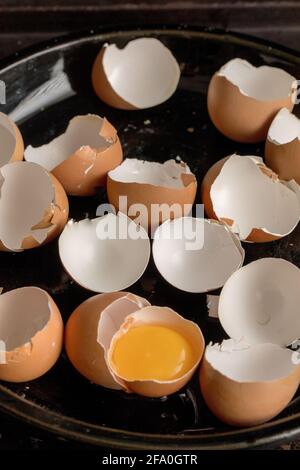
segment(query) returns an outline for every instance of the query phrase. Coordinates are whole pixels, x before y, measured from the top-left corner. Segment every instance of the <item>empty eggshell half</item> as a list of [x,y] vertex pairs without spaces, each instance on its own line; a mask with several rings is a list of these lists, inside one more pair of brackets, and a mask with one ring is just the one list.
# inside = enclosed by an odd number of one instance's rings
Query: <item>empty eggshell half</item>
[[210,118],[219,131],[233,140],[241,142],[257,142],[265,140],[270,125],[277,112],[283,107],[293,110],[294,103],[294,94],[297,89],[297,83],[295,78],[280,68],[265,66],[255,67],[245,60],[237,58],[228,62],[217,72],[213,76],[209,84],[207,101]]
[[169,99],[176,90],[180,77],[180,68],[175,58],[167,47],[160,41],[154,38],[141,38],[130,41],[123,49],[119,49],[116,44],[104,44],[97,56],[94,63],[92,73],[92,81],[93,87],[97,96],[110,106],[121,109],[129,110],[149,108],[160,104]]
[[[190,380],[199,364],[202,357],[205,346],[204,339],[201,331],[197,324],[184,318],[171,309],[167,307],[148,306],[128,315],[123,323],[116,332],[112,338],[107,353],[107,363],[112,373],[116,379],[126,391],[131,392],[150,397],[159,397],[171,394],[177,391],[181,388]],[[124,377],[118,376],[113,359],[113,353],[116,343],[120,337],[128,332],[131,328],[135,328],[144,325],[151,325],[168,327],[178,332],[187,339],[193,350],[194,354],[194,362],[190,369],[183,375],[176,379],[167,381],[155,380],[129,380]]]
[[87,196],[94,195],[99,187],[106,185],[107,172],[121,163],[122,159],[122,148],[115,129],[107,120],[96,115],[89,114],[82,116],[75,116],[69,123],[66,132],[57,137],[53,140],[46,144],[35,148],[28,146],[25,150],[25,160],[37,163],[41,165],[53,174],[61,183],[68,195]]
[[201,191],[206,213],[211,218],[215,218],[226,223],[243,241],[264,242],[275,240],[291,233],[298,223],[300,216],[300,188],[295,181],[288,182],[280,180],[269,168],[264,165],[259,157],[251,156],[240,156],[235,154],[214,164],[207,173],[203,181]]
[[265,159],[268,166],[277,173],[280,179],[286,180],[290,180],[294,179],[300,185],[300,120],[286,108],[282,108],[278,113],[273,120],[268,132],[268,135],[265,146]]
[[111,292],[124,289],[133,284],[141,277],[147,267],[150,255],[150,241],[147,233],[143,228],[138,226],[125,215],[120,213],[116,215],[110,213],[104,216],[93,219],[85,219],[78,222],[69,221],[59,239],[59,252],[62,263],[66,270],[75,281],[82,286],[95,292]]
[[[118,210],[125,213],[139,223],[146,229],[155,228],[161,223],[168,219],[185,216],[189,214],[195,199],[197,184],[195,176],[184,162],[177,162],[174,160],[169,160],[163,163],[151,162],[135,159],[126,159],[121,165],[108,173],[107,184],[107,190],[109,202]],[[124,207],[122,207],[124,197],[126,197]]]
[[53,300],[46,291],[36,287],[22,287],[0,295],[0,349],[3,348],[0,366],[0,379],[12,382],[23,382],[35,379],[46,373],[56,362],[61,352],[63,339],[63,322],[59,311]]
[[146,300],[136,295],[125,292],[112,292],[114,293],[98,294],[88,299],[76,308],[70,317],[67,323],[65,333],[65,345],[67,354],[74,367],[85,377],[93,383],[109,388],[116,389],[122,389],[121,385],[115,380],[107,365],[107,350],[110,344],[112,337],[119,328],[127,316],[141,308],[150,305]]
[[67,221],[68,215],[68,201],[64,190],[56,178],[39,165],[27,162],[14,162],[3,166],[0,170],[0,250],[9,251],[19,251],[40,246],[50,241],[59,235]]
[[11,162],[23,160],[24,149],[24,145],[22,136],[18,128],[14,122],[5,114],[0,112],[0,168],[5,165]]
[[159,272],[170,284],[184,291],[198,293],[205,292],[222,287],[227,279],[243,264],[244,253],[239,240],[224,224],[205,219],[186,217],[164,222],[154,233],[153,250],[153,258]]
[[218,311],[220,321],[227,334],[235,340],[243,340],[250,344],[269,342],[278,344],[282,346],[287,346],[300,337],[300,318],[299,314],[300,296],[300,269],[293,264],[283,259],[277,258],[262,258],[241,268],[230,277],[225,284],[220,295]]
[[238,343],[232,340],[226,340],[219,344],[209,344],[206,348],[200,371],[200,385],[202,394],[205,401],[212,413],[225,423],[236,426],[254,426],[265,422],[273,418],[285,408],[296,392],[299,384],[299,364],[295,364],[293,360],[293,352],[274,344],[266,343],[249,346],[243,343]]

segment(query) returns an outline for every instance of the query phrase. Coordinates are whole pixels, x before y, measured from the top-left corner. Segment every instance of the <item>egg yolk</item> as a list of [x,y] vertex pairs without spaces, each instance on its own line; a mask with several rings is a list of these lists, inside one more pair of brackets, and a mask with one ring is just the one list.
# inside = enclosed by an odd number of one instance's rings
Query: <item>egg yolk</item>
[[196,361],[195,354],[187,339],[175,330],[164,326],[146,325],[131,328],[117,340],[112,355],[112,360],[117,374],[127,380],[155,380],[166,381],[179,378],[192,368]]

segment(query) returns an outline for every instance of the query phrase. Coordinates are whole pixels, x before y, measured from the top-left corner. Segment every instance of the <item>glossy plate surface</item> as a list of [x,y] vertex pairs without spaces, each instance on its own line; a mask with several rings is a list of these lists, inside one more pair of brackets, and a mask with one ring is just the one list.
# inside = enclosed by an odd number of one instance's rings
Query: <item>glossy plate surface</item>
[[[77,114],[94,113],[105,116],[117,127],[126,157],[133,157],[162,161],[179,156],[190,165],[200,184],[205,173],[215,161],[233,152],[263,155],[263,145],[244,145],[233,142],[220,135],[210,121],[206,110],[206,93],[210,76],[223,64],[233,57],[242,57],[256,65],[267,64],[282,67],[296,77],[300,77],[300,54],[247,37],[209,31],[175,28],[164,28],[115,31],[94,31],[53,41],[15,56],[0,64],[0,79],[6,83],[7,104],[1,106],[1,111],[11,114],[19,124],[26,144],[37,146],[48,141],[64,130],[70,118]],[[167,398],[159,399],[147,399],[108,390],[91,384],[76,373],[63,353],[55,367],[43,377],[33,382],[16,385],[0,382],[0,407],[27,421],[65,436],[94,444],[127,448],[172,448],[176,449],[233,448],[260,445],[291,438],[300,432],[300,401],[296,397],[285,411],[272,422],[253,428],[238,430],[224,425],[215,419],[206,408],[200,396],[197,377],[181,391]],[[103,104],[93,93],[90,78],[92,63],[101,45],[106,42],[115,42],[121,46],[134,38],[148,35],[159,38],[170,48],[181,65],[182,75],[178,90],[168,102],[149,110],[129,112],[115,110]],[[0,284],[5,291],[25,285],[36,285],[48,290],[59,306],[65,321],[76,306],[91,295],[72,281],[60,265],[56,241],[40,249],[14,254],[0,252]],[[208,318],[205,295],[187,294],[175,289],[162,280],[151,260],[145,274],[130,290],[146,298],[154,305],[166,305],[200,324],[207,342],[223,339],[224,335],[217,320]],[[290,236],[271,244],[246,245],[246,262],[267,256],[282,257],[300,266],[300,226]],[[104,191],[95,198],[70,198],[70,216],[76,219],[95,216],[97,206],[107,198]]]

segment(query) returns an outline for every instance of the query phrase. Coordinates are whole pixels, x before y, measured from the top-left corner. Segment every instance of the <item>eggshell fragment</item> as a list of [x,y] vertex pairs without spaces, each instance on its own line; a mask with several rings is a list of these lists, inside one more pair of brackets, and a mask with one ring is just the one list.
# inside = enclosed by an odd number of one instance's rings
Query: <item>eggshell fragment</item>
[[115,44],[104,44],[97,56],[94,63],[92,73],[92,81],[93,87],[97,96],[110,106],[121,109],[129,110],[149,108],[160,104],[169,99],[176,90],[180,77],[180,69],[176,60],[169,49],[160,41],[154,38],[139,38],[129,42],[123,49],[119,49]]
[[241,268],[232,275],[225,284],[220,295],[218,312],[220,321],[227,334],[235,340],[243,340],[250,344],[269,342],[278,344],[282,346],[287,346],[300,337],[300,317],[299,313],[300,297],[300,270],[293,264],[283,259],[277,258],[262,258]]
[[94,383],[108,388],[117,389],[122,389],[121,385],[116,381],[108,368],[106,360],[106,351],[108,348],[112,337],[123,322],[127,315],[149,304],[146,300],[136,295],[124,292],[115,292],[107,294],[99,294],[90,298],[77,307],[70,317],[67,323],[65,333],[65,345],[67,354],[74,367],[85,377]]
[[[195,199],[197,184],[196,178],[187,165],[183,162],[177,162],[174,160],[169,160],[163,163],[151,162],[134,159],[126,159],[121,165],[108,173],[107,184],[107,190],[109,202],[117,209],[131,217],[137,217],[140,224],[145,228],[155,228],[164,221],[170,218],[182,217],[189,214]],[[120,197],[126,197],[126,204],[123,209]]]
[[237,237],[223,224],[205,219],[188,217],[176,219],[172,221],[167,221],[155,231],[153,245],[153,258],[159,272],[170,284],[184,291],[197,293],[205,292],[222,287],[231,274],[243,264],[244,252]]
[[0,363],[0,379],[12,382],[22,382],[35,379],[46,373],[56,362],[62,349],[63,333],[63,323],[59,310],[51,297],[43,290],[36,287],[23,287],[0,295],[0,344],[4,345],[5,351],[2,355],[2,363]]
[[267,167],[263,164],[260,158],[253,156],[240,156],[236,154],[221,160],[211,167],[203,181],[201,191],[206,213],[211,218],[215,218],[226,223],[243,241],[262,242],[271,241],[282,237],[292,232],[299,222],[300,210],[299,186],[294,181],[288,182],[282,181]]
[[141,277],[147,266],[150,255],[150,241],[147,233],[143,228],[138,226],[126,216],[120,213],[116,215],[110,213],[104,216],[90,220],[86,219],[77,222],[69,221],[59,239],[59,252],[62,263],[69,274],[77,283],[86,288],[96,292],[111,292],[124,289],[133,284]]
[[56,178],[40,166],[34,163],[24,162],[14,162],[3,166],[0,170],[0,250],[11,251],[20,251],[40,246],[54,239],[62,230],[68,218],[68,201],[64,190]]
[[5,165],[11,162],[23,160],[24,149],[24,145],[22,136],[18,128],[14,122],[5,114],[0,112],[0,168]]
[[122,159],[122,148],[115,129],[107,120],[96,115],[89,114],[84,116],[75,116],[69,123],[66,132],[57,137],[53,140],[46,144],[35,148],[28,146],[25,151],[25,160],[37,163],[41,165],[53,174],[61,182],[68,195],[87,196],[94,195],[99,187],[106,185],[106,180],[107,172],[121,163]]
[[295,78],[283,70],[275,67],[265,66],[255,67],[245,60],[237,58],[228,62],[217,72],[213,76],[208,87],[208,111],[212,121],[219,131],[229,138],[241,142],[258,142],[265,139],[271,123],[275,115],[283,106],[292,111],[294,104],[294,94],[297,88],[297,83]]
[[288,108],[283,108],[276,115],[269,129],[265,147],[265,159],[268,166],[278,174],[279,178],[286,180],[290,180],[294,179],[300,185],[300,121],[296,116],[289,112]]
[[282,411],[290,401],[296,392],[299,384],[299,366],[293,362],[293,352],[271,343],[258,344],[250,346],[243,344],[236,343],[232,340],[226,340],[221,344],[208,345],[205,351],[204,358],[200,370],[200,386],[203,397],[210,410],[221,420],[228,424],[236,426],[254,426],[270,420]]
[[[199,364],[202,357],[205,345],[203,336],[201,331],[197,324],[182,317],[171,309],[167,307],[147,306],[127,316],[124,322],[113,337],[110,344],[107,354],[107,362],[112,372],[121,385],[128,391],[149,397],[159,397],[171,394],[177,391],[185,385],[190,380]],[[191,344],[195,353],[195,362],[192,368],[185,374],[177,379],[169,381],[147,380],[141,380],[129,381],[124,378],[117,375],[114,366],[112,355],[117,340],[131,328],[140,326],[146,324],[161,325],[172,328],[184,336]]]

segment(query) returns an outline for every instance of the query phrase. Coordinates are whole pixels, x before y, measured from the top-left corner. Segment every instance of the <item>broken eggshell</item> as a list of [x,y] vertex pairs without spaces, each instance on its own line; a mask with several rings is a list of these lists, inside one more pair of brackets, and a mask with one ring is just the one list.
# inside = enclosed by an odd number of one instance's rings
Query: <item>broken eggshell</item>
[[63,322],[57,306],[47,292],[37,287],[22,287],[0,295],[0,350],[2,347],[2,360],[0,364],[0,379],[12,382],[23,382],[35,379],[46,373],[56,362],[61,352],[63,339]]
[[288,404],[296,392],[299,384],[299,365],[293,361],[293,352],[278,345],[269,343],[258,344],[250,346],[244,343],[239,343],[231,339],[224,341],[220,344],[209,344],[206,348],[203,360],[200,369],[200,386],[203,397],[208,407],[221,421],[234,426],[254,426],[266,422],[280,413]]
[[[170,218],[182,217],[188,215],[190,212],[196,196],[197,182],[195,176],[184,162],[177,162],[174,160],[169,160],[163,163],[151,162],[135,159],[126,159],[121,165],[108,173],[107,184],[108,201],[118,210],[125,213],[130,217],[134,218],[146,229],[156,228],[159,224]],[[126,197],[126,203],[125,208],[121,207],[121,196]],[[152,212],[157,207],[157,213]]]
[[279,180],[276,174],[263,164],[262,160],[255,156],[240,156],[235,154],[219,161],[212,166],[205,176],[201,188],[202,199],[207,216],[225,222],[243,241],[260,242],[265,242],[278,239],[292,232],[299,222],[300,214],[300,188],[295,181],[288,182]]
[[[198,325],[191,321],[184,318],[168,307],[148,306],[130,314],[124,319],[124,323],[120,326],[112,337],[107,352],[107,364],[115,378],[125,390],[149,397],[159,397],[171,394],[179,390],[190,380],[199,364],[202,357],[205,346],[203,335]],[[115,369],[112,357],[115,345],[119,338],[131,329],[142,325],[156,325],[168,327],[178,332],[186,338],[192,347],[195,354],[195,360],[193,366],[183,375],[179,378],[167,381],[154,380],[134,380],[130,381],[123,377],[118,376]]]
[[5,114],[0,112],[0,168],[4,165],[15,161],[19,161],[23,159],[24,149],[24,145],[22,136],[18,128],[14,122]]
[[20,251],[41,246],[57,237],[67,222],[69,205],[67,197],[63,188],[53,175],[49,174],[45,169],[35,163],[23,162],[14,162],[3,166],[0,170],[0,251]]
[[270,168],[277,173],[280,179],[286,180],[290,180],[294,179],[300,186],[300,120],[286,108],[282,108],[275,117],[269,129],[265,147],[265,161]]
[[124,292],[111,292],[113,293],[99,294],[88,299],[76,308],[69,318],[65,330],[65,345],[67,354],[69,359],[75,368],[85,377],[93,383],[109,388],[116,389],[122,389],[120,384],[116,382],[107,365],[105,348],[106,350],[110,343],[111,337],[123,322],[126,316],[143,307],[150,305],[145,299],[130,293]]
[[219,131],[229,138],[239,142],[257,142],[265,140],[270,125],[275,115],[283,106],[292,111],[294,104],[294,95],[297,89],[297,83],[295,78],[280,68],[265,66],[255,67],[245,60],[237,58],[228,62],[217,72],[213,76],[209,85],[207,102],[210,118]]
[[160,104],[164,102],[172,96],[176,89],[180,78],[180,69],[176,60],[169,49],[160,41],[154,38],[139,38],[129,42],[123,49],[119,49],[116,44],[104,44],[97,56],[94,63],[92,71],[92,82],[95,92],[100,99],[109,105],[116,108],[128,110],[143,109],[152,107]]
[[164,222],[155,232],[152,250],[155,264],[158,270],[165,280],[175,287],[184,291],[198,293],[205,292],[222,287],[231,274],[243,264],[244,252],[239,240],[224,224],[210,220],[190,217],[186,217]]
[[[129,393],[134,392],[145,396],[156,397],[172,393],[186,384],[193,374],[201,359],[205,345],[200,328],[194,323],[185,319],[167,307],[151,307],[148,301],[131,293],[121,292],[114,292],[109,294],[101,294],[93,297],[82,303],[73,313],[69,319],[66,328],[65,344],[68,356],[74,367],[85,377],[95,383],[109,388],[123,390]],[[119,337],[130,328],[147,324],[151,324],[168,326],[178,331],[190,340],[198,358],[191,369],[182,377],[176,380],[159,382],[155,380],[127,381],[117,376],[114,370],[112,355],[115,344]]]
[[29,145],[25,150],[25,160],[37,163],[41,165],[53,174],[61,182],[68,195],[85,196],[90,196],[95,194],[100,186],[105,186],[106,182],[107,172],[121,163],[123,157],[121,145],[115,129],[106,119],[92,114],[81,116],[76,116],[70,121],[66,131],[62,134],[46,144],[35,148]]
[[300,269],[292,263],[280,258],[261,258],[239,269],[226,282],[220,294],[218,311],[219,319],[224,329],[229,336],[237,341],[242,340],[250,344],[264,343],[268,342],[286,346],[290,345],[293,341],[300,338],[300,318],[299,314],[300,296]]
[[117,214],[110,213],[94,219],[85,219],[78,222],[70,220],[59,238],[59,254],[63,265],[72,278],[80,285],[95,292],[111,292],[125,289],[135,283],[142,275],[147,267],[150,256],[150,241],[147,233],[143,228],[138,226],[124,214]]

